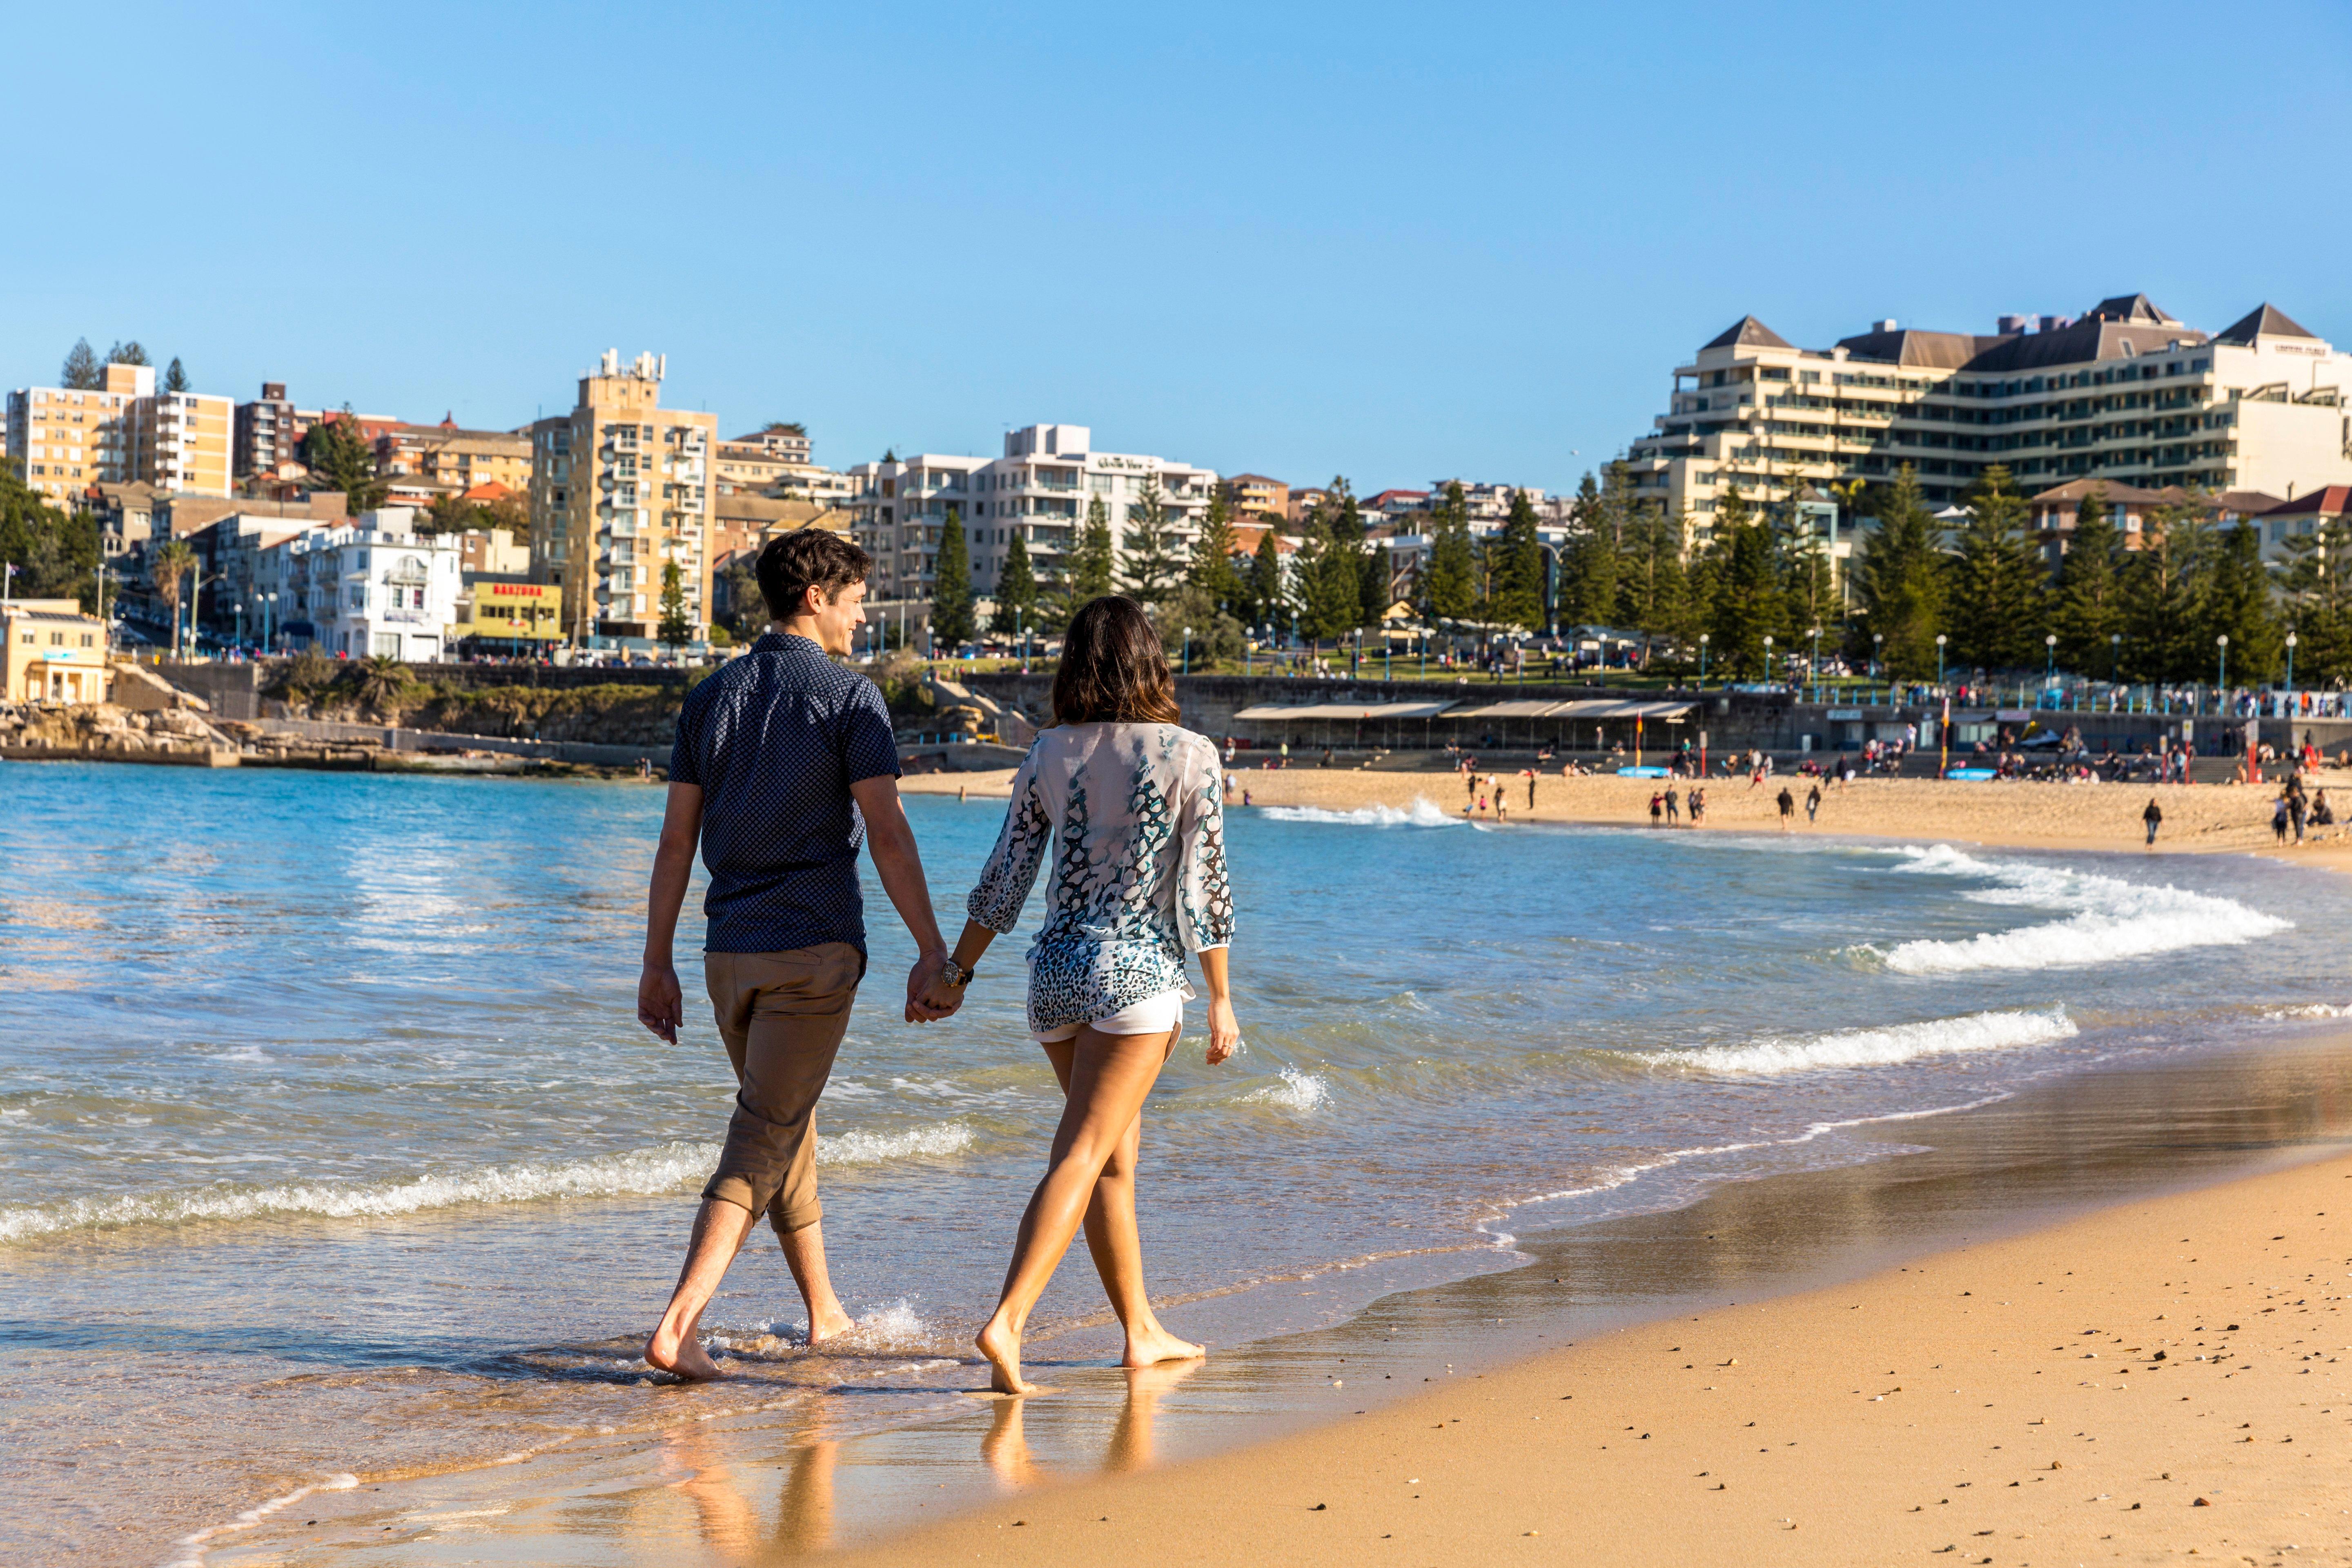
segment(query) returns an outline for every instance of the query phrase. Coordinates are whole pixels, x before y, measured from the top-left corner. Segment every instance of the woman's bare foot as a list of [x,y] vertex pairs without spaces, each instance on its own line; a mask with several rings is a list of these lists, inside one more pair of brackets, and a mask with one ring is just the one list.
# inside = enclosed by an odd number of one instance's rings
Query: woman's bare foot
[[666,1320],[647,1342],[643,1360],[658,1370],[691,1381],[712,1381],[727,1375],[707,1353],[695,1333],[677,1331]]
[[992,1367],[992,1390],[1007,1394],[1024,1394],[1034,1392],[1034,1386],[1023,1379],[1021,1366],[1021,1335],[994,1319],[976,1336],[975,1343]]
[[1202,1346],[1181,1340],[1170,1333],[1154,1321],[1139,1331],[1130,1331],[1127,1338],[1125,1353],[1120,1365],[1129,1369],[1142,1368],[1164,1363],[1204,1358],[1207,1352]]

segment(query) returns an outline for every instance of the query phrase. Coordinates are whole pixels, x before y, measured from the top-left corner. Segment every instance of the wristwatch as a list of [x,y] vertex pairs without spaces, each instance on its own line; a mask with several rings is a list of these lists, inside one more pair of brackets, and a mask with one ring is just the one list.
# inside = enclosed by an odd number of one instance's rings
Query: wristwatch
[[974,970],[960,966],[951,955],[943,961],[940,979],[951,987],[961,988],[968,984],[974,974]]

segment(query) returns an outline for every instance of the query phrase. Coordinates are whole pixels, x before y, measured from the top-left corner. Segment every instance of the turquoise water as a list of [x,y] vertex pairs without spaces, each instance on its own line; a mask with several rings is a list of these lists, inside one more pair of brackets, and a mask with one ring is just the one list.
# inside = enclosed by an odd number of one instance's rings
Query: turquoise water
[[[0,1557],[75,1547],[92,1562],[200,1561],[180,1539],[319,1478],[444,1472],[636,1430],[656,1420],[634,1349],[662,1301],[732,1092],[723,1054],[701,1014],[675,1048],[646,1036],[632,1016],[643,889],[662,797],[646,786],[57,765],[0,770],[0,1257],[11,1305],[0,1331],[16,1368],[0,1433],[30,1479],[0,1510]],[[1862,1157],[1856,1129],[2001,1097],[2047,1077],[2263,1037],[2347,1011],[2342,879],[2252,858],[2026,856],[1799,838],[1475,827],[1432,812],[1235,810],[1228,828],[1242,931],[1233,961],[1246,1051],[1216,1069],[1186,1040],[1148,1108],[1142,1210],[1153,1285],[1174,1328],[1210,1320],[1230,1339],[1342,1313],[1395,1285],[1507,1266],[1515,1232],[1684,1201],[1709,1184]],[[772,1246],[748,1251],[709,1320],[748,1373],[709,1408],[871,1426],[906,1419],[976,1381],[963,1347],[987,1307],[1059,1101],[1041,1056],[1021,1033],[1017,944],[1001,943],[958,1020],[924,1030],[898,1023],[895,997],[912,952],[874,889],[873,973],[819,1121],[835,1280],[866,1327],[839,1354],[803,1353],[796,1301]],[[908,805],[948,929],[998,826],[1001,805],[917,796]],[[1080,1256],[1040,1309],[1038,1355],[1101,1356],[1100,1295]]]

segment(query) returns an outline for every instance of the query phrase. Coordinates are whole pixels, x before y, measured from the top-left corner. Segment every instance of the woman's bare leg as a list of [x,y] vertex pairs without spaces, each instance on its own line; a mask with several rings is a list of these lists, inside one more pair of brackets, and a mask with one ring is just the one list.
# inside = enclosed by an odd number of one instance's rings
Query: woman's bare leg
[[1000,1305],[975,1342],[993,1367],[992,1388],[1009,1394],[1031,1391],[1021,1374],[1021,1339],[1026,1318],[1078,1229],[1103,1170],[1135,1120],[1169,1053],[1167,1036],[1108,1036],[1086,1026],[1076,1038],[1067,1101],[1054,1141],[1048,1173],[1036,1187],[1021,1222]]
[[[1140,1113],[1137,1113],[1097,1179],[1085,1215],[1083,1231],[1095,1268],[1127,1336],[1121,1365],[1135,1368],[1204,1356],[1203,1347],[1178,1339],[1164,1329],[1151,1309],[1144,1279],[1135,1203],[1135,1179],[1139,1157]],[[1042,1043],[1066,1095],[1075,1055],[1075,1040]],[[1165,1050],[1171,1053],[1177,1037],[1171,1031]]]

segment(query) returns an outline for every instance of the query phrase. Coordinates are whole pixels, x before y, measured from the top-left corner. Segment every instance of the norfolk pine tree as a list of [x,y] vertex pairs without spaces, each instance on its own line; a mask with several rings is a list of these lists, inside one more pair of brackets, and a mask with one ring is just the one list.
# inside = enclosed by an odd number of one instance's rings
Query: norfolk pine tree
[[999,573],[991,627],[992,634],[1009,637],[1037,627],[1038,586],[1024,537],[1024,529],[1016,527]]
[[1289,595],[1280,559],[1280,547],[1276,524],[1267,522],[1251,562],[1248,590],[1254,612],[1271,628],[1279,616],[1288,607]]
[[1938,668],[1935,637],[1942,628],[1947,559],[1939,549],[1936,525],[1921,497],[1912,465],[1900,468],[1895,483],[1877,500],[1877,528],[1867,540],[1851,571],[1861,612],[1859,632],[1883,637],[1883,642],[1861,641],[1885,661],[1887,671],[1901,679],[1930,679]]
[[2279,673],[2284,657],[2283,628],[2272,603],[2271,574],[2263,558],[2261,537],[2255,527],[2242,521],[2220,533],[2208,557],[2201,641],[2218,655],[2217,637],[2228,636],[2228,672],[2232,686],[2270,681]]
[[1200,532],[1192,545],[1186,573],[1186,584],[1205,593],[1217,608],[1240,616],[1246,594],[1233,563],[1234,539],[1230,506],[1222,489],[1213,493]]
[[1114,548],[1107,505],[1100,494],[1089,497],[1085,522],[1080,531],[1076,551],[1071,555],[1066,584],[1066,608],[1071,614],[1084,605],[1113,592]]
[[387,489],[377,478],[374,449],[348,405],[340,415],[313,425],[302,439],[301,458],[310,471],[313,489],[341,491],[345,497],[346,512],[353,517],[378,507]]
[[79,339],[65,359],[60,374],[60,386],[68,390],[99,390],[104,385],[102,366],[86,337]]
[[951,504],[947,510],[935,563],[931,619],[932,651],[939,655],[944,643],[949,657],[975,634],[975,604],[971,583],[968,537],[959,509]]
[[1711,601],[1707,620],[1712,643],[1727,673],[1736,672],[1768,680],[1776,678],[1772,661],[1766,658],[1761,638],[1767,635],[1782,637],[1785,616],[1770,533],[1735,487],[1727,489],[1718,505],[1710,554]]
[[1505,525],[1496,537],[1496,571],[1492,619],[1535,632],[1545,626],[1545,565],[1538,521],[1531,498],[1524,488],[1515,490]]
[[692,639],[693,626],[688,617],[680,565],[674,560],[664,564],[659,599],[660,616],[657,633],[659,639],[674,651]]
[[2124,668],[2134,679],[2150,681],[2209,679],[2216,670],[2210,645],[2200,637],[2203,624],[2202,577],[2210,533],[2201,506],[2192,501],[2158,507],[2149,513],[2142,532],[2142,548],[2128,554],[2123,574]]
[[1449,481],[1433,514],[1429,562],[1421,584],[1424,612],[1434,620],[1461,620],[1470,614],[1475,599],[1474,552],[1468,531],[1466,499],[1460,481]]
[[1169,547],[1167,511],[1157,480],[1147,479],[1139,500],[1128,507],[1128,527],[1125,539],[1125,590],[1147,606],[1156,605],[1173,591],[1181,575],[1182,564]]
[[2107,678],[2121,668],[2113,637],[2123,630],[2122,603],[2116,561],[2121,543],[2105,499],[2104,485],[2085,495],[2078,506],[2074,529],[2061,564],[2053,597],[2053,629],[2059,638],[2058,659],[2065,668],[2090,678]]
[[179,358],[175,356],[171,362],[163,378],[163,390],[167,393],[184,393],[189,390],[191,384]]
[[2012,487],[2007,467],[1990,465],[1970,488],[1967,500],[1968,517],[1958,533],[1958,552],[1951,570],[1948,612],[1953,658],[1961,665],[1994,669],[2023,668],[2040,663],[2047,624],[2047,570],[2039,550],[2028,539],[2024,531],[2025,503]]
[[2298,637],[2294,674],[2298,686],[2315,687],[2352,681],[2352,591],[2347,591],[2346,574],[2352,571],[2352,531],[2338,518],[2322,517],[2314,533],[2293,535],[2284,542],[2285,562],[2281,582],[2285,594],[2288,623]]

